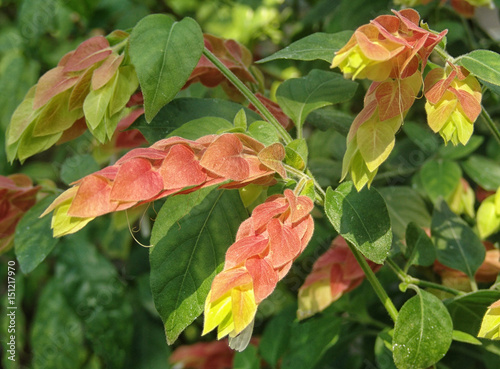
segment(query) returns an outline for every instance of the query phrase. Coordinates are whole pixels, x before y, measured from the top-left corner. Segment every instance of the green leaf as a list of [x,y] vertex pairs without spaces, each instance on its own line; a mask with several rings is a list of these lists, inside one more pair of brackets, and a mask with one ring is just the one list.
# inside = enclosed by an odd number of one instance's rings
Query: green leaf
[[474,181],[486,190],[495,191],[500,187],[500,164],[495,161],[485,157],[477,155],[473,155],[461,164],[467,175],[471,177]]
[[390,369],[397,369],[394,362],[392,351],[392,340],[393,330],[389,330],[388,328],[380,332],[377,336],[375,343],[374,349],[377,363],[379,368]]
[[118,69],[118,73],[116,84],[113,93],[109,106],[109,115],[112,116],[124,108],[130,99],[131,95],[135,92],[139,84],[138,78],[133,66],[129,65],[127,66],[123,66]]
[[340,74],[314,69],[307,76],[300,78],[296,78],[287,80],[280,85],[276,93],[277,100],[284,113],[290,117],[295,123],[298,130],[301,130],[304,122],[309,113],[319,108],[349,100],[354,94],[357,87],[357,83],[344,79]]
[[307,122],[321,130],[325,131],[331,128],[335,130],[345,137],[346,137],[352,124],[354,117],[344,112],[336,110],[329,108],[325,108],[314,111],[310,113],[307,119]]
[[140,20],[131,33],[129,44],[129,48],[131,60],[136,70],[144,97],[145,113],[146,120],[150,123],[162,107],[173,99],[185,84],[200,59],[204,46],[202,31],[194,19],[188,18],[176,22],[169,16],[161,14],[152,14]]
[[15,238],[15,252],[22,272],[26,274],[34,270],[50,253],[58,242],[60,240],[53,237],[50,226],[52,217],[48,216],[40,219],[39,217],[52,202],[56,196],[48,196],[28,210],[16,227]]
[[33,369],[43,369],[47,368],[56,369],[79,368],[84,363],[87,356],[87,352],[85,348],[84,333],[82,325],[78,316],[69,306],[59,288],[59,283],[53,280],[43,288],[43,290],[38,303],[31,333],[31,347],[33,355]]
[[500,86],[500,56],[498,53],[488,50],[475,50],[460,57],[458,63],[463,66],[472,74],[478,78],[494,85]]
[[[427,125],[415,123],[415,122],[408,121],[403,124],[402,128],[405,133],[410,140],[416,145],[427,155],[429,155],[437,151],[441,142],[438,138]],[[451,144],[446,147],[453,147]],[[465,146],[460,145],[461,148]]]
[[61,9],[57,0],[24,0],[20,6],[18,20],[18,27],[22,35],[23,39],[27,44],[32,46],[36,45],[43,34],[50,30],[56,30],[56,24],[57,14]]
[[425,291],[418,289],[417,295],[408,300],[402,307],[399,312],[397,320],[395,324],[393,340],[393,355],[396,366],[400,369],[417,369],[426,368],[438,362],[446,353],[451,345],[453,328],[452,320],[447,310],[441,301],[433,295]]
[[254,121],[248,128],[248,134],[255,139],[267,146],[280,141],[279,137],[275,128],[269,123],[265,121]]
[[[167,199],[160,212],[171,213],[166,216],[168,225],[160,224],[161,230],[154,232],[153,242],[158,240],[150,255],[151,273],[151,289],[156,307],[164,323],[168,344],[173,343],[184,329],[202,313],[206,297],[210,289],[211,282],[217,272],[221,270],[226,249],[233,243],[239,225],[248,216],[237,191],[214,190],[213,188],[206,188],[187,195],[180,195]],[[171,204],[180,204],[178,209]]]
[[409,187],[397,186],[399,187],[386,187],[379,190],[385,201],[390,215],[392,229],[397,238],[401,239],[405,239],[405,234],[407,226],[410,222],[412,222],[421,227],[430,228],[431,218],[424,201],[416,191]]
[[286,153],[285,162],[289,165],[301,171],[305,169],[307,165],[308,155],[308,147],[305,139],[296,139],[288,144],[285,148]]
[[245,112],[243,108],[235,115],[233,122],[234,127],[237,128],[241,129],[244,131],[248,130],[247,129],[247,121]]
[[[174,100],[162,108],[148,125],[142,116],[130,127],[139,129],[149,142],[152,143],[165,138],[173,131],[186,123],[200,118],[211,117],[219,117],[231,122],[242,107],[241,105],[230,101],[217,99],[187,98],[180,98]],[[244,107],[248,124],[263,120],[258,114]]]
[[353,33],[352,31],[344,31],[332,34],[318,32],[305,37],[291,44],[287,47],[265,58],[258,61],[257,63],[263,63],[279,59],[285,59],[309,61],[314,60],[323,60],[329,63],[331,63],[334,57],[335,52],[341,49],[349,40]]
[[453,193],[459,184],[462,173],[460,166],[454,162],[444,160],[428,161],[428,162],[422,166],[420,173],[419,173],[423,187],[430,199],[434,204],[441,197],[447,200]]
[[234,126],[228,121],[222,118],[216,117],[204,117],[185,123],[180,127],[171,132],[167,137],[178,136],[188,139],[195,140],[206,135],[215,134],[219,131],[234,128]]
[[304,321],[294,323],[290,337],[290,345],[289,349],[283,358],[282,368],[293,369],[312,369],[321,358],[325,352],[337,342],[340,333],[341,319],[332,314],[333,310],[329,309]]
[[500,299],[500,291],[492,290],[480,290],[478,291],[469,293],[446,300],[444,302],[453,320],[454,329],[462,331],[472,335],[476,336],[479,331],[483,317],[490,305]]
[[458,146],[450,145],[442,145],[439,150],[439,155],[445,159],[454,160],[461,159],[469,156],[480,147],[484,140],[483,136],[472,135],[467,145],[456,145]]
[[365,189],[358,193],[351,182],[346,182],[339,186],[335,191],[330,188],[327,189],[325,203],[325,211],[330,221],[338,233],[351,243],[367,258],[379,264],[383,263],[389,252],[392,240],[391,224],[389,214],[383,198],[373,187],[371,190]]
[[233,369],[260,369],[260,359],[257,355],[257,349],[254,345],[249,345],[244,351],[240,352],[236,352],[233,363]]
[[59,248],[59,257],[56,270],[56,276],[60,282],[62,291],[69,304],[82,320],[84,324],[86,340],[90,343],[94,353],[99,356],[105,368],[123,368],[126,354],[130,349],[132,340],[133,326],[132,306],[127,299],[123,281],[119,277],[115,267],[103,256],[97,250],[85,237],[88,230],[64,237],[63,247]]
[[452,212],[444,201],[440,201],[436,206],[433,213],[431,228],[432,237],[437,250],[437,255],[439,262],[448,267],[462,271],[472,279],[475,273],[484,260],[485,256],[485,249],[478,237],[466,222]]
[[86,120],[90,128],[95,129],[100,125],[103,120],[111,100],[115,87],[117,79],[117,74],[115,74],[109,82],[98,90],[93,90],[91,89],[84,101],[83,108]]
[[272,366],[275,367],[279,360],[286,351],[289,345],[292,325],[296,317],[296,312],[297,308],[295,305],[284,310],[270,320],[266,325],[263,334],[259,343],[259,351],[264,360]]
[[408,224],[406,232],[406,244],[407,248],[406,253],[406,257],[408,261],[408,265],[412,265],[429,266],[433,264],[436,258],[436,251],[431,239],[427,235],[425,231],[414,223],[412,222]]
[[135,369],[139,368],[158,369],[169,369],[168,358],[171,350],[165,343],[165,336],[161,322],[157,318],[153,319],[143,309],[134,310],[134,331],[131,349],[128,353],[128,357],[125,361],[125,369]]
[[478,339],[471,335],[462,331],[457,330],[453,330],[453,340],[455,341],[467,343],[474,345],[482,345],[481,341],[478,340]]
[[88,154],[83,155],[78,155],[67,158],[63,163],[61,169],[61,180],[67,185],[82,178],[87,175],[97,171],[100,169],[99,165],[93,157]]

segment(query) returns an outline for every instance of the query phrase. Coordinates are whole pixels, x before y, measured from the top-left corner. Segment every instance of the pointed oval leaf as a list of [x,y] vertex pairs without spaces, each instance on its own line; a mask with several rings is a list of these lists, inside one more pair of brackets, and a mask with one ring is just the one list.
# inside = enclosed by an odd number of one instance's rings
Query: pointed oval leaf
[[318,32],[303,38],[291,44],[287,47],[265,58],[258,61],[257,63],[263,63],[279,59],[285,59],[309,61],[314,60],[323,60],[329,63],[331,63],[335,55],[335,52],[341,49],[349,40],[354,32],[350,31],[342,31],[337,33],[331,34]]
[[399,239],[404,239],[407,226],[410,222],[414,222],[417,226],[429,228],[431,221],[431,216],[429,213],[425,202],[422,198],[416,191],[409,187],[398,186],[396,187],[385,187],[379,190],[380,194],[383,196],[387,206],[391,220],[391,226],[394,233]]
[[453,327],[452,320],[447,310],[441,301],[433,295],[425,291],[418,290],[417,295],[408,300],[402,307],[399,312],[394,331],[393,342],[393,355],[396,366],[400,369],[414,369],[427,368],[440,360],[447,353],[452,341]]
[[433,213],[431,227],[432,237],[437,250],[437,255],[439,262],[448,267],[462,271],[472,279],[475,273],[485,258],[485,248],[477,236],[467,223],[451,211],[445,201],[440,201],[436,206]]
[[453,320],[453,324],[455,329],[468,333],[472,335],[476,336],[479,331],[483,317],[489,306],[500,298],[500,291],[492,290],[481,290],[469,293],[446,300],[444,302]]
[[48,196],[34,206],[25,214],[16,227],[15,238],[15,253],[21,269],[22,273],[29,273],[35,269],[50,253],[58,242],[60,240],[53,237],[51,227],[51,217],[38,218],[43,212],[54,200],[56,196]]
[[496,86],[500,86],[500,54],[497,53],[490,50],[475,50],[461,57],[458,64],[463,66],[472,74],[478,78]]
[[308,114],[316,109],[348,100],[354,95],[357,87],[357,83],[344,79],[340,74],[314,69],[306,77],[290,79],[281,84],[277,90],[276,95],[279,105],[283,110],[295,123],[298,129],[300,130]]
[[412,265],[429,266],[433,264],[436,258],[436,251],[431,239],[427,235],[424,230],[411,221],[406,230],[406,257],[408,260],[408,265]]
[[130,54],[132,62],[136,69],[144,98],[146,120],[150,122],[162,107],[174,98],[187,81],[191,73],[196,66],[201,56],[204,46],[203,36],[199,26],[192,18],[186,18],[176,23],[171,17],[161,14],[153,14],[142,19],[134,28],[130,37]]
[[164,323],[168,344],[173,343],[184,329],[203,312],[205,300],[216,272],[222,269],[225,252],[234,240],[238,227],[249,216],[242,204],[237,191],[219,191],[212,188],[206,188],[187,195],[180,195],[167,199],[159,214],[153,230],[152,242],[156,243],[150,255],[151,271],[151,288],[156,308]]
[[499,186],[500,188],[500,165],[497,161],[481,156],[477,155],[473,155],[466,160],[466,161],[462,163],[462,166],[467,175],[471,177],[475,182],[485,189],[491,191],[496,191]]
[[420,176],[424,189],[430,198],[435,203],[440,197],[447,199],[451,196],[456,189],[462,176],[462,172],[460,166],[454,162],[443,160],[439,160],[435,161],[428,161],[421,169]]
[[379,264],[383,263],[389,252],[392,240],[391,223],[385,202],[381,195],[373,188],[369,190],[365,188],[358,193],[351,182],[346,182],[338,187],[335,191],[330,188],[326,191],[325,209],[327,216],[337,232],[350,242],[367,258]]

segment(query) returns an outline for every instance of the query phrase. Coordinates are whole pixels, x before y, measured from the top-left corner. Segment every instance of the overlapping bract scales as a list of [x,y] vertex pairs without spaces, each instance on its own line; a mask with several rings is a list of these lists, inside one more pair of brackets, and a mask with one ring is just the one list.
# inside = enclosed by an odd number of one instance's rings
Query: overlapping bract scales
[[266,147],[259,142],[243,134],[236,133],[205,136],[195,141],[174,137],[158,141],[149,148],[140,148],[130,151],[115,163],[74,183],[74,187],[70,188],[58,197],[43,215],[54,210],[52,225],[55,237],[76,232],[97,216],[112,212],[126,209],[171,195],[191,192],[207,186],[218,185],[224,188],[238,188],[250,184],[270,185],[275,183],[273,176],[277,172],[285,177],[285,172],[281,163],[285,155],[283,146],[277,143]]
[[30,178],[23,174],[16,174],[6,177],[0,175],[0,254],[8,250],[12,245],[16,226],[26,211],[36,203],[36,196],[41,187],[39,186],[34,186]]
[[[329,249],[317,259],[313,266],[312,270],[299,290],[299,306],[297,314],[299,319],[304,319],[313,315],[323,310],[346,293],[359,286],[363,280],[365,275],[363,271],[343,237],[339,235],[333,241]],[[376,271],[382,266],[367,260],[369,266]]]
[[435,68],[428,73],[425,79],[425,96],[427,100],[425,107],[429,126],[434,132],[438,132],[443,138],[446,144],[450,141],[456,146],[459,142],[464,145],[469,141],[473,133],[474,123],[481,111],[481,87],[477,79],[473,76],[464,68],[449,64],[445,69],[441,68]]
[[422,84],[420,71],[404,79],[391,79],[381,82],[373,82],[365,96],[363,109],[354,120],[347,137],[347,149],[343,159],[342,180],[349,172],[357,189],[361,190],[366,184],[370,185],[376,174],[380,165],[387,159],[395,144],[395,135],[399,130],[403,122],[404,117],[413,104]]
[[118,122],[131,111],[126,106],[131,96],[138,87],[139,83],[133,66],[127,63],[124,53],[124,43],[128,37],[128,33],[121,31],[115,31],[107,37],[95,36],[83,42],[77,49],[66,54],[54,68],[45,73],[29,91],[14,113],[6,134],[7,154],[10,162],[17,158],[22,161],[31,156],[47,149],[56,143],[61,143],[72,139],[83,133],[88,128],[97,139],[102,143],[111,138],[115,132]]
[[288,273],[293,261],[304,249],[308,243],[313,233],[314,223],[310,213],[313,208],[313,202],[308,197],[295,195],[291,190],[285,190],[284,195],[274,195],[253,210],[252,216],[240,225],[235,242],[227,251],[224,270],[219,274],[215,278],[205,304],[205,315],[204,334],[211,331],[217,327],[219,339],[227,335],[234,337],[240,333],[252,322],[259,303],[273,292],[277,283]]
[[405,78],[410,76],[418,70],[420,61],[424,69],[428,58],[434,47],[439,43],[446,33],[446,30],[437,35],[419,26],[420,16],[414,9],[405,9],[400,11],[393,11],[396,16],[386,15],[379,16],[366,25],[359,27],[346,45],[337,52],[332,62],[332,68],[339,66],[346,78],[365,78],[375,81],[382,81],[388,78]]

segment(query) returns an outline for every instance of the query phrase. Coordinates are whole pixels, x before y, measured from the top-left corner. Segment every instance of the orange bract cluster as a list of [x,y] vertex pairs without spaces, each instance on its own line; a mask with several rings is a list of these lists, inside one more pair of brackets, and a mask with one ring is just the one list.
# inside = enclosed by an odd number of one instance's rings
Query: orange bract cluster
[[425,107],[430,128],[435,132],[439,132],[446,144],[450,140],[455,146],[459,143],[466,144],[472,135],[474,127],[473,125],[481,111],[481,86],[475,77],[471,75],[465,68],[456,66],[450,63],[445,69],[441,68],[435,68],[428,73],[425,79],[425,96],[427,100]]
[[212,185],[221,185],[225,188],[239,188],[251,183],[263,185],[275,184],[273,177],[276,172],[285,177],[285,171],[281,163],[285,155],[284,147],[277,143],[266,147],[259,142],[243,134],[229,134],[205,136],[195,141],[174,137],[158,141],[149,148],[140,148],[130,151],[114,164],[75,182],[73,187],[61,194],[46,211],[43,215],[55,209],[52,225],[55,237],[76,232],[95,217],[108,213],[126,209],[174,194],[187,193]]
[[349,172],[357,189],[361,190],[366,184],[370,185],[376,174],[380,165],[387,159],[395,144],[395,134],[400,130],[404,117],[413,104],[421,87],[421,74],[418,72],[409,77],[401,79],[388,79],[382,82],[373,82],[365,96],[363,109],[354,120],[347,137],[347,149],[343,159],[342,178]]
[[304,196],[297,196],[290,190],[285,190],[284,195],[274,195],[253,210],[251,217],[241,224],[237,234],[235,243],[231,245],[226,254],[224,270],[216,276],[212,284],[211,290],[206,300],[204,334],[218,327],[218,339],[228,335],[234,337],[243,331],[253,320],[258,304],[273,292],[278,281],[282,279],[288,272],[294,260],[304,249],[312,236],[314,223],[310,213],[313,208],[312,200]]
[[16,174],[8,177],[0,176],[0,254],[11,247],[16,226],[24,213],[36,203],[36,193],[40,190],[40,186],[34,187],[30,178],[22,174]]
[[[354,289],[360,285],[364,278],[364,272],[355,258],[345,240],[342,236],[337,236],[333,241],[329,249],[321,256],[315,262],[312,270],[299,290],[299,301],[298,318],[303,319],[323,310],[333,302],[337,300],[344,294]],[[369,266],[375,271],[380,270],[381,265],[376,264],[367,259]]]
[[377,17],[368,24],[359,27],[346,45],[337,52],[332,64],[332,68],[339,66],[345,76],[353,79],[358,78],[366,78],[376,81],[382,81],[388,78],[402,78],[409,77],[417,71],[421,60],[423,69],[433,48],[441,41],[447,31],[436,34],[419,27],[420,18],[419,13],[412,9],[405,9],[400,11],[393,11],[396,16],[384,15]]
[[[251,52],[244,46],[233,40],[228,40],[204,33],[204,41],[205,47],[209,50],[229,69],[242,81],[246,82],[257,83],[249,69],[253,60]],[[227,81],[226,77],[221,73],[219,69],[204,56],[202,56],[185,85],[184,88],[195,82],[199,82],[208,87],[215,87],[222,83]]]
[[131,96],[140,85],[133,66],[127,64],[123,50],[128,33],[121,31],[115,31],[107,37],[116,45],[111,45],[107,38],[100,36],[93,37],[80,44],[77,49],[63,56],[56,67],[45,73],[29,91],[13,115],[6,136],[8,158],[12,161],[17,157],[22,161],[31,156],[50,147],[54,144],[68,141],[80,135],[88,128],[101,144],[112,137],[119,121],[130,111],[126,107]]

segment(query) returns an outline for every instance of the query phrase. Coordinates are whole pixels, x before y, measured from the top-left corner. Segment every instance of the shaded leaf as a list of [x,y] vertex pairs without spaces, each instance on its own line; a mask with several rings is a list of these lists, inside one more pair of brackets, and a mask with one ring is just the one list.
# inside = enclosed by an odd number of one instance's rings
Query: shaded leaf
[[430,228],[431,218],[424,201],[416,191],[409,187],[386,187],[379,190],[380,193],[384,198],[391,220],[392,229],[395,235],[400,239],[404,239],[407,226],[410,222],[412,222],[421,227]]
[[56,271],[56,276],[61,283],[61,289],[68,302],[84,324],[85,337],[91,345],[93,352],[99,357],[105,368],[123,368],[126,355],[131,346],[133,329],[132,310],[130,303],[126,297],[124,283],[120,280],[115,268],[106,258],[99,253],[93,244],[86,240],[86,232],[81,232],[77,234],[65,237],[59,255]]
[[283,358],[282,368],[287,369],[312,369],[330,347],[334,345],[338,339],[340,333],[341,319],[332,314],[333,310],[329,309],[322,314],[314,316],[304,321],[294,323],[291,332],[289,349]]
[[297,129],[301,129],[306,118],[309,113],[319,108],[349,100],[354,94],[357,87],[357,83],[344,79],[341,75],[332,72],[317,70],[312,70],[307,76],[300,78],[289,79],[282,83],[277,90],[276,95],[279,105],[288,116],[295,122]]
[[407,248],[406,253],[406,257],[408,260],[408,265],[412,265],[429,266],[433,264],[436,258],[436,253],[435,248],[431,240],[424,230],[417,226],[414,222],[408,224],[406,232],[406,244]]
[[450,313],[453,320],[454,329],[462,331],[472,335],[476,336],[479,331],[483,317],[489,306],[500,298],[500,291],[490,290],[482,290],[473,292],[445,300],[444,303]]
[[391,224],[389,214],[383,198],[373,187],[371,190],[365,189],[358,193],[351,182],[346,182],[338,187],[335,191],[330,188],[326,190],[325,211],[330,221],[338,233],[351,243],[367,258],[379,264],[383,263],[389,252],[392,240]]
[[429,161],[423,165],[419,174],[424,189],[431,200],[435,203],[438,199],[440,197],[447,199],[453,194],[459,184],[462,173],[460,166],[454,162],[443,160],[438,160],[434,161]]
[[87,352],[85,348],[84,333],[83,328],[78,316],[69,306],[61,292],[59,284],[54,280],[45,286],[38,302],[35,316],[31,333],[31,344],[33,355],[33,368],[38,369],[51,368],[56,369],[79,368],[84,362],[87,356]]
[[[219,191],[212,188],[206,188],[187,195],[180,195],[167,199],[158,218],[167,219],[167,224],[156,223],[162,229],[154,231],[152,241],[157,241],[150,255],[151,271],[151,288],[156,307],[164,323],[168,342],[173,343],[184,329],[203,311],[205,300],[216,272],[221,270],[226,249],[234,242],[235,235],[240,224],[248,216],[237,191]],[[181,205],[177,208],[172,207],[172,203]]]
[[35,269],[50,253],[58,242],[60,240],[53,237],[51,227],[51,217],[38,218],[43,212],[54,200],[56,197],[55,195],[46,197],[30,209],[23,217],[16,227],[15,240],[15,253],[21,269],[22,273],[29,273]]
[[475,273],[484,260],[485,256],[485,249],[478,237],[465,221],[451,211],[445,201],[440,201],[436,206],[433,213],[431,228],[432,237],[437,250],[437,255],[439,262],[448,267],[462,271],[472,279]]
[[496,191],[499,186],[500,188],[500,165],[498,162],[482,156],[477,155],[473,155],[466,160],[466,161],[462,163],[462,166],[467,175],[471,177],[474,181],[482,187],[487,190]]
[[[235,116],[242,107],[240,104],[234,103],[226,100],[214,99],[188,98],[180,98],[174,100],[162,108],[150,123],[146,123],[145,118],[143,117],[138,118],[131,128],[138,128],[148,141],[152,143],[165,138],[175,130],[188,122],[198,119],[208,117],[215,117],[222,118],[230,122],[234,119]],[[256,121],[261,121],[261,117],[250,109],[244,108],[248,124],[250,124]]]

